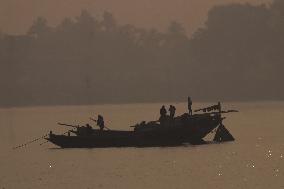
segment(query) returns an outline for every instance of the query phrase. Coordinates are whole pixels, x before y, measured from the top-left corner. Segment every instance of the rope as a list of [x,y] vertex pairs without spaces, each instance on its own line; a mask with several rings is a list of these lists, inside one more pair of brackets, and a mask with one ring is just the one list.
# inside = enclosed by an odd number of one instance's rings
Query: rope
[[[18,146],[14,147],[13,146],[13,150],[23,147],[24,147],[30,144],[45,138],[46,137],[50,135],[48,134],[47,134],[43,135],[43,136],[30,141]],[[67,131],[61,134],[62,135],[63,135],[71,131]],[[41,145],[42,145],[50,141],[46,141],[40,144]]]
[[15,150],[15,149],[27,146],[27,145],[42,139],[49,135],[50,134],[47,134],[43,135],[43,136],[30,141],[18,146],[12,148]]
[[44,144],[49,142],[50,141],[46,141],[42,143],[41,142],[40,146]]

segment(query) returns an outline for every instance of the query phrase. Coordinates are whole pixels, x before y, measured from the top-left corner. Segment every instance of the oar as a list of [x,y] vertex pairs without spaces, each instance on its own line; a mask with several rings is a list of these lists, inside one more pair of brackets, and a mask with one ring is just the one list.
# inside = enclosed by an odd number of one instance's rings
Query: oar
[[[90,121],[91,120],[95,122],[96,122],[98,121],[90,117]],[[104,126],[107,130],[112,130],[108,128],[109,127]]]
[[58,122],[57,124],[59,125],[71,127],[76,128],[80,127],[78,126],[80,125],[77,126],[63,123]]

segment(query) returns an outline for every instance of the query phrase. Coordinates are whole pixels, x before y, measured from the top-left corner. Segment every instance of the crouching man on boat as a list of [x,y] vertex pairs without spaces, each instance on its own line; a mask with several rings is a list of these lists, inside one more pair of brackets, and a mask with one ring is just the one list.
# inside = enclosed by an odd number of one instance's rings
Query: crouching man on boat
[[99,126],[101,131],[103,131],[104,127],[105,127],[104,122],[104,120],[102,116],[100,115],[98,115],[97,122],[98,127]]

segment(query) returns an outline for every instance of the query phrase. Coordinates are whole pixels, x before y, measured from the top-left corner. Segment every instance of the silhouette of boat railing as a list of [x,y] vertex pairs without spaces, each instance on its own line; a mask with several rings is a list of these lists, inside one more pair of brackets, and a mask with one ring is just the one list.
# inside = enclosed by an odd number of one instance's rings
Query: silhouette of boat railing
[[[90,127],[90,125],[84,126],[66,124],[58,123],[61,125],[74,128],[69,131],[67,135],[56,135],[51,132],[45,139],[63,148],[83,148],[116,147],[138,147],[161,146],[176,146],[188,143],[196,145],[199,144],[205,144],[207,143],[203,138],[213,131],[217,131],[214,138],[214,142],[219,142],[234,141],[235,139],[225,127],[222,122],[225,117],[222,117],[222,114],[237,112],[237,110],[226,110],[228,111],[221,110],[221,104],[219,103],[216,105],[196,110],[194,112],[204,111],[203,113],[193,114],[185,113],[176,117],[165,116],[160,118],[158,121],[142,122],[134,126],[130,126],[134,129],[131,131],[109,130],[101,130]],[[73,132],[73,135],[69,134]]]

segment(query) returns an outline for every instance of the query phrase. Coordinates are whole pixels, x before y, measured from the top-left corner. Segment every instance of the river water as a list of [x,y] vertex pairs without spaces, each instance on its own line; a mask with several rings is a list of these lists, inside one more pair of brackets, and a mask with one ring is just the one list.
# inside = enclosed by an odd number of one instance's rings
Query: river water
[[[269,189],[284,188],[284,102],[265,102],[243,103],[232,102],[224,104],[223,109],[239,109],[240,113],[232,113],[227,115],[224,124],[236,139],[235,142],[197,146],[166,147],[162,148],[118,148],[96,149],[61,149],[50,143],[41,144],[45,140],[40,140],[25,147],[12,150],[13,147],[42,136],[52,130],[56,133],[62,133],[68,129],[55,123],[62,122],[73,124],[93,123],[88,119],[95,116],[99,113],[104,116],[107,128],[116,129],[131,130],[130,126],[143,120],[149,121],[158,119],[161,104],[136,104],[114,105],[80,106],[61,106],[0,109],[0,189],[61,188],[75,189],[100,188],[142,189],[149,188],[161,189],[186,188],[210,188],[223,189],[232,188]],[[177,107],[177,115],[186,111],[186,103],[171,103]],[[194,109],[205,106],[211,103],[197,103],[193,105]],[[211,139],[212,135],[206,138]]]

